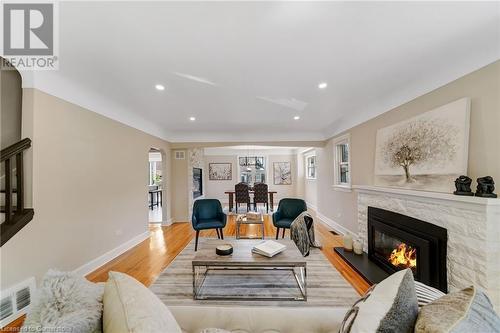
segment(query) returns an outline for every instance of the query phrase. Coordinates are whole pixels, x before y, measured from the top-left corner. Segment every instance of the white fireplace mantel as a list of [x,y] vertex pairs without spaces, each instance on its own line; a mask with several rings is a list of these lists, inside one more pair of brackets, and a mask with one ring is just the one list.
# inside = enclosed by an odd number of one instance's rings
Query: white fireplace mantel
[[451,291],[473,285],[486,289],[497,310],[500,309],[500,254],[500,199],[469,196],[459,196],[447,193],[430,192],[396,188],[360,185],[356,185],[352,187],[357,192],[358,212],[358,228],[359,236],[364,242],[365,252],[367,248],[367,229],[368,207],[376,207],[409,216],[418,219],[446,228],[448,233],[447,256],[448,286]]
[[353,185],[352,188],[361,193],[383,193],[390,194],[402,197],[415,198],[420,198],[435,201],[435,200],[450,201],[460,203],[488,206],[500,206],[500,198],[487,198],[471,196],[461,196],[448,193],[424,191],[399,188],[384,187],[365,185]]

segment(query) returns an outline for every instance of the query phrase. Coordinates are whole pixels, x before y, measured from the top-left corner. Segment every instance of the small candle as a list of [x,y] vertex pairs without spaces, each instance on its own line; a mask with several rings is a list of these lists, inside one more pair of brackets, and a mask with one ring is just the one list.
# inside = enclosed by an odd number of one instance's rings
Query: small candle
[[353,246],[354,252],[355,254],[359,255],[363,254],[363,245],[361,241],[357,240],[353,242]]
[[351,235],[347,233],[343,236],[344,249],[345,251],[349,251],[349,252],[353,250],[353,240]]

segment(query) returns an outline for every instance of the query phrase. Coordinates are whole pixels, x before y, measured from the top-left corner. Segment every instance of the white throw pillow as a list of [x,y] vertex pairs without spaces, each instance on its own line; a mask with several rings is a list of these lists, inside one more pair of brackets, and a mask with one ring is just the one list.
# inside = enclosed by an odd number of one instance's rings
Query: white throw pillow
[[109,333],[148,333],[152,332],[175,333],[181,333],[181,330],[167,306],[158,299],[152,292],[139,282],[126,274],[115,272],[109,272],[109,278],[105,286],[103,301],[104,305],[103,324],[104,332]]
[[54,270],[49,270],[45,275],[37,292],[33,303],[24,323],[22,332],[69,332],[78,333],[101,332],[102,301],[103,289],[103,285],[90,282],[83,277],[71,272],[62,272]]
[[351,310],[347,313],[341,328],[340,332],[344,333],[387,332],[395,332],[408,333],[413,332],[414,325],[418,314],[418,305],[412,271],[410,269],[406,269],[393,274],[378,284],[366,295],[361,299],[355,303]]

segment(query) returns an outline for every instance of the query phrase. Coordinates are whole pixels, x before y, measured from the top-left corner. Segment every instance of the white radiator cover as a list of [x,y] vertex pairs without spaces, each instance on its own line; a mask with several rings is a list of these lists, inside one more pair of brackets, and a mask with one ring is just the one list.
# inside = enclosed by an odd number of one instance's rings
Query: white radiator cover
[[30,277],[30,278],[5,290],[0,291],[1,301],[3,306],[1,310],[5,311],[5,316],[0,317],[0,327],[3,327],[12,322],[23,315],[27,313],[31,305],[36,288],[36,282],[34,277]]
[[354,186],[358,194],[358,224],[359,236],[364,242],[365,251],[367,251],[367,207],[371,206],[395,212],[425,221],[447,229],[448,233],[447,253],[448,285],[450,291],[460,289],[471,285],[475,285],[485,289],[497,311],[500,310],[500,199],[458,196],[451,194],[369,186]]

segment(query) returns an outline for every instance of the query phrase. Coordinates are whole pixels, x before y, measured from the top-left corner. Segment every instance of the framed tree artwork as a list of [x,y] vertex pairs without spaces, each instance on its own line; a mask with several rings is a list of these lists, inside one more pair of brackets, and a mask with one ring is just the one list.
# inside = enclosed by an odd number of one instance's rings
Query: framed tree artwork
[[218,181],[227,180],[232,180],[232,164],[230,163],[209,163],[209,180],[220,180]]
[[445,192],[451,193],[454,189],[454,181],[458,176],[467,174],[468,149],[470,114],[470,98],[463,98],[404,121],[378,130],[376,140],[375,169],[375,184],[382,186],[392,186],[430,191]]
[[291,163],[289,162],[274,162],[273,165],[273,172],[274,184],[277,185],[291,185],[292,183],[291,168]]

